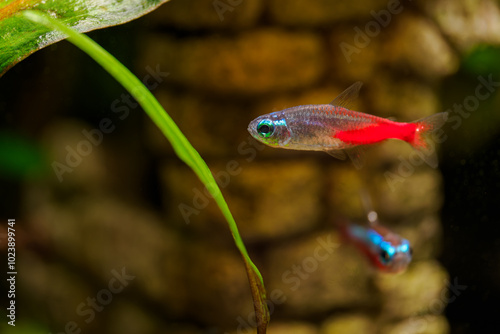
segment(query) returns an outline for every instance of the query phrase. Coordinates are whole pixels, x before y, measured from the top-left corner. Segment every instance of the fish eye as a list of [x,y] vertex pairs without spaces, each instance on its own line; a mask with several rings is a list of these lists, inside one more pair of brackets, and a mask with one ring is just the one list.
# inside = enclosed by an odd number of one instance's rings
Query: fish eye
[[379,254],[384,263],[386,263],[390,261],[391,260],[391,256],[390,255],[387,251],[383,250],[381,250]]
[[273,122],[269,120],[262,120],[257,126],[257,131],[262,137],[266,138],[270,137],[273,133],[275,128]]

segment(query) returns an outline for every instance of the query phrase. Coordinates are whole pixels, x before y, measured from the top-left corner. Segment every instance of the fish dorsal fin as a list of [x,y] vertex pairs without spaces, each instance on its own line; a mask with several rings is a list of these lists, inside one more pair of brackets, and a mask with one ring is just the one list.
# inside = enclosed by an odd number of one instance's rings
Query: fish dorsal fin
[[360,89],[361,88],[363,84],[361,81],[357,81],[357,82],[353,84],[341,93],[332,101],[328,104],[335,106],[339,106],[347,109],[351,109],[358,97]]

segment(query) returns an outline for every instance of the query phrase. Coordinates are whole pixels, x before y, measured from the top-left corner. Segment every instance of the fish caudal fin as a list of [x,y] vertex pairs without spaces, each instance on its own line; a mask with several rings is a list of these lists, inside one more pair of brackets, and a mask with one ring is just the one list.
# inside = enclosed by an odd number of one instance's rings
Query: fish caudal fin
[[423,153],[424,155],[423,159],[432,167],[437,167],[437,161],[435,149],[435,145],[429,138],[432,132],[442,127],[446,122],[448,118],[448,112],[441,112],[419,120],[413,122],[416,126],[415,133],[412,140],[408,142],[417,150]]
[[413,146],[418,149],[424,148],[428,148],[429,144],[425,137],[431,134],[435,130],[439,129],[444,125],[448,118],[448,112],[441,112],[419,120],[413,122],[416,126],[414,138],[410,143]]

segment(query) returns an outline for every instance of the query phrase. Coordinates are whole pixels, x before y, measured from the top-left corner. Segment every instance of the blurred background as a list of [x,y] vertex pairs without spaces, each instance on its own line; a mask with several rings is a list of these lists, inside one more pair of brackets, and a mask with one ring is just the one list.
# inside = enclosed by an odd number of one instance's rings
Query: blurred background
[[[151,13],[128,24],[88,33],[144,81],[211,168],[234,215],[251,256],[263,274],[271,309],[270,333],[473,333],[496,327],[497,302],[500,297],[500,228],[498,223],[500,134],[500,13],[498,0],[397,2],[388,0],[300,1],[173,0]],[[253,308],[245,270],[223,217],[191,170],[176,157],[169,144],[127,92],[86,55],[64,40],[31,55],[0,78],[0,183],[2,188],[0,254],[6,264],[6,221],[15,217],[17,264],[16,298],[16,328],[1,322],[2,333],[191,333],[252,333]],[[364,83],[358,105],[360,111],[408,122],[446,110],[451,114],[437,145],[439,168],[417,159],[412,148],[402,141],[388,141],[367,149],[365,166],[360,170],[320,152],[299,152],[266,148],[248,136],[247,125],[256,116],[296,105],[327,103],[356,80]],[[379,274],[353,246],[341,244],[335,225],[340,221],[367,223],[359,195],[361,189],[368,191],[382,223],[412,242],[415,258],[405,273],[398,275]],[[7,307],[6,292],[1,295],[2,308]],[[5,279],[1,280],[2,291],[9,290]]]

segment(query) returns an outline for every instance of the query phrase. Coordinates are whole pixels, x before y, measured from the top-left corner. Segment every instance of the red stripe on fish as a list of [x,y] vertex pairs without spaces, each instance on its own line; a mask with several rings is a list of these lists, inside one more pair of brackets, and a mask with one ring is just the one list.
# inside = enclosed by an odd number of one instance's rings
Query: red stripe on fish
[[398,139],[403,140],[412,144],[415,138],[415,132],[417,128],[417,124],[413,123],[398,123],[389,121],[381,123],[367,126],[362,128],[350,130],[337,131],[334,137],[339,139],[348,144],[354,145],[373,144],[388,139]]

